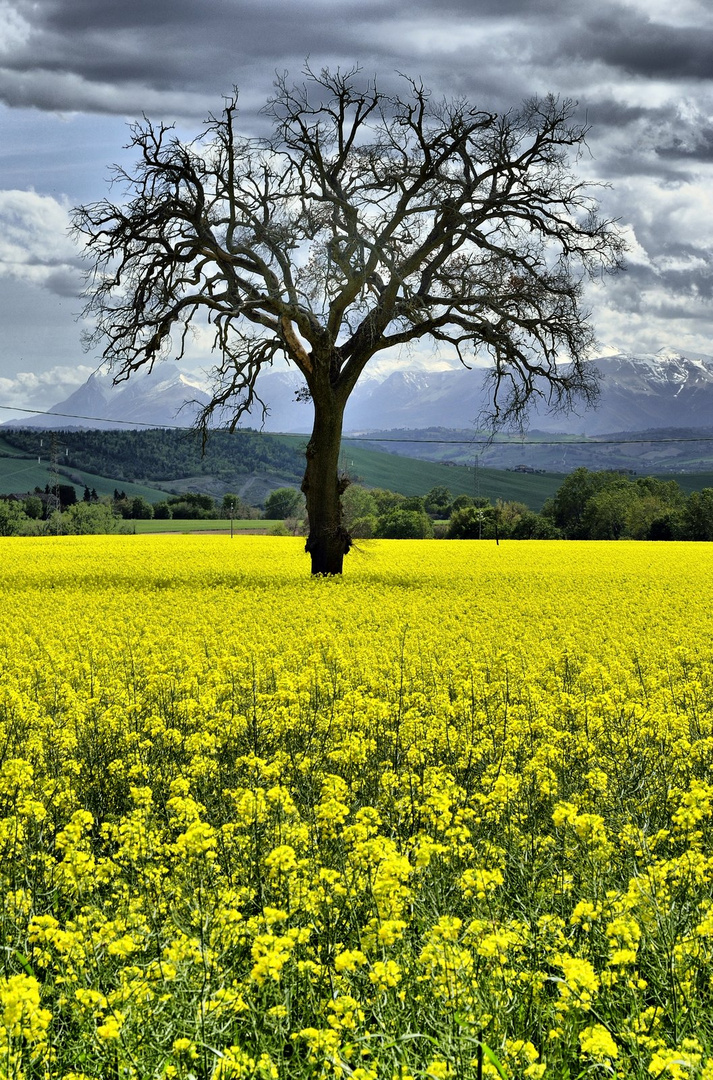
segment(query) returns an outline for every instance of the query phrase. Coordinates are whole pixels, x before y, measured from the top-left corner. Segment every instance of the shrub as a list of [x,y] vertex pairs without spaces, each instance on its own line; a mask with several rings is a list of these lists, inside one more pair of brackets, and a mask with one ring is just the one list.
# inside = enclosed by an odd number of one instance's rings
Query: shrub
[[424,511],[403,509],[399,508],[391,511],[379,519],[376,533],[376,537],[391,539],[425,539],[433,536],[433,526],[431,520]]

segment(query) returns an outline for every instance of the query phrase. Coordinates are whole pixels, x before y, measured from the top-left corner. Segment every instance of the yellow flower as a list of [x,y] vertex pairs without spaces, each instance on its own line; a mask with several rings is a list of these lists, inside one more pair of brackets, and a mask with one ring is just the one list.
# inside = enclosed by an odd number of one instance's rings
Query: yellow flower
[[24,1038],[32,1043],[45,1039],[52,1014],[47,1010],[40,1007],[40,985],[34,977],[25,975],[15,975],[5,979],[0,979],[0,1026],[7,1035]]
[[378,961],[373,964],[369,975],[369,979],[378,989],[383,990],[397,986],[402,978],[401,970],[398,964],[392,960]]
[[121,1013],[115,1012],[106,1018],[104,1023],[98,1026],[96,1030],[97,1036],[103,1041],[109,1042],[120,1038],[124,1019]]
[[335,970],[340,973],[346,971],[350,972],[356,970],[357,967],[363,965],[367,962],[365,954],[359,950],[344,950],[335,956],[334,963]]
[[562,968],[564,973],[564,980],[559,983],[559,987],[562,1007],[579,1007],[586,1011],[590,1009],[594,995],[598,992],[600,981],[591,963],[585,959],[564,954],[560,954],[553,958],[554,962]]
[[582,1055],[591,1057],[598,1062],[607,1063],[618,1057],[618,1047],[608,1030],[599,1023],[585,1028],[579,1035],[579,1039]]

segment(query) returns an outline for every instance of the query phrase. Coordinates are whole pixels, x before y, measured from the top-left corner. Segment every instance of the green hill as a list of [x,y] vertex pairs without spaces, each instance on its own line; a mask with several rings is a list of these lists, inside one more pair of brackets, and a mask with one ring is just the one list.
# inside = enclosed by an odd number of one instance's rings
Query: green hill
[[347,473],[369,487],[383,487],[409,495],[421,495],[436,486],[447,486],[454,497],[461,494],[476,495],[490,498],[493,502],[497,499],[522,501],[533,510],[539,510],[546,499],[555,493],[563,479],[562,474],[534,475],[490,469],[468,467],[460,465],[448,465],[405,457],[396,454],[367,450],[347,444],[342,453]]
[[[0,448],[0,494],[32,492],[36,486],[42,489],[55,482],[52,468],[50,463],[17,455],[7,454]],[[98,495],[112,495],[115,488],[119,488],[130,497],[140,496],[153,503],[166,499],[166,492],[154,486],[129,482],[110,477],[100,476],[86,470],[69,469],[62,466],[57,469],[60,484],[73,483],[77,491],[78,498],[81,498],[85,486],[95,489]]]

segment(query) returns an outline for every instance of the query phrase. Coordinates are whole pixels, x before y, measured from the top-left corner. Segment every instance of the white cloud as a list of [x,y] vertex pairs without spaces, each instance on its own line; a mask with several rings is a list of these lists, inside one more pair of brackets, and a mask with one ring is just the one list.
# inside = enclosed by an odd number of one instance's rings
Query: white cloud
[[1,0],[0,5],[0,52],[9,53],[27,43],[31,35],[31,26],[16,9],[15,5],[7,0]]
[[47,371],[35,372],[22,371],[11,377],[0,377],[0,402],[6,408],[23,409],[47,409],[65,398],[85,382],[95,369],[85,364],[77,365],[56,365]]
[[62,296],[78,296],[82,288],[82,280],[77,249],[68,235],[69,221],[68,207],[53,197],[39,194],[31,190],[1,190],[0,195],[0,276],[12,277],[36,286],[43,287]]

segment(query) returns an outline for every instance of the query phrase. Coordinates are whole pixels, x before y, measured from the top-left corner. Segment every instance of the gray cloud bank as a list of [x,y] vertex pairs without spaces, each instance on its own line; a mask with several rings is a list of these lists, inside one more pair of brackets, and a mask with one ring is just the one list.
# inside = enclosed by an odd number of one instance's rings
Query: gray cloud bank
[[[221,95],[238,85],[244,126],[255,131],[264,123],[259,114],[277,69],[298,76],[307,55],[313,67],[360,64],[367,75],[375,71],[386,86],[395,83],[397,70],[419,77],[438,95],[463,95],[482,107],[508,109],[525,97],[550,91],[577,99],[591,126],[591,156],[579,163],[586,177],[613,183],[600,193],[604,212],[620,219],[632,239],[628,273],[591,295],[599,337],[614,344],[648,349],[672,342],[705,351],[713,330],[713,269],[713,13],[707,0],[602,2],[594,7],[586,0],[371,0],[133,0],[121,4],[78,0],[0,0],[0,100],[11,108],[132,118],[143,113],[193,128],[221,105]],[[18,254],[17,243],[1,267],[68,298],[76,289],[76,264],[67,252],[56,248],[41,270]],[[36,217],[42,207],[27,203],[22,208],[31,224],[31,255],[42,263]],[[104,194],[105,169],[97,177],[96,198]]]

